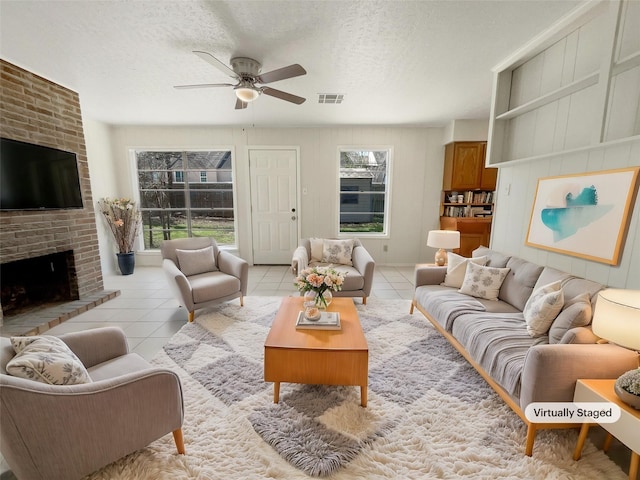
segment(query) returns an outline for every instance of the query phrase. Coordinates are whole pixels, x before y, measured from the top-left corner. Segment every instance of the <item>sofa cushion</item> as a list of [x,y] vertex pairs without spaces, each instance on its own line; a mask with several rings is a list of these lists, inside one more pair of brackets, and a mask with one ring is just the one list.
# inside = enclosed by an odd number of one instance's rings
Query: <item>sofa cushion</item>
[[91,379],[86,369],[80,360],[62,340],[53,336],[44,335],[39,336],[11,337],[11,342],[16,354],[6,365],[6,371],[10,375],[52,385],[69,385],[90,383]]
[[322,262],[325,263],[339,264],[344,265],[351,266],[352,264],[353,240],[349,239],[339,240],[324,239],[323,244]]
[[122,375],[154,368],[154,367],[139,355],[135,353],[128,353],[128,354],[116,357],[107,361],[98,364],[88,369],[89,374],[94,382],[114,378]]
[[564,305],[564,298],[560,280],[552,283],[535,290],[527,302],[523,311],[528,333],[533,337],[537,337],[542,335],[547,334],[551,325]]
[[448,252],[447,257],[447,271],[443,285],[451,287],[459,288],[461,287],[465,276],[467,263],[472,262],[479,265],[485,265],[488,257],[479,257],[469,258],[463,257],[452,252]]
[[459,315],[475,311],[480,312],[486,311],[481,302],[477,299],[461,293],[453,288],[440,285],[425,285],[417,288],[414,294],[414,301],[422,307],[432,319],[439,323],[445,330],[450,331],[454,322]]
[[213,245],[202,249],[184,250],[176,249],[176,253],[179,268],[184,275],[189,276],[209,272],[218,271],[215,261]]
[[486,266],[489,266],[498,268],[502,268],[506,267],[508,262],[511,257],[495,251],[483,246],[480,246],[472,252],[472,257],[476,257],[487,256],[487,261]]
[[214,297],[219,298],[239,292],[241,288],[241,284],[239,279],[230,275],[218,271],[216,272],[211,272],[194,275],[189,278],[192,289],[192,299],[195,304],[208,301],[212,298],[211,291],[217,291]]
[[549,331],[549,344],[559,343],[563,343],[563,339],[567,331],[577,327],[583,327],[587,325],[591,322],[592,312],[590,297],[588,291],[582,294],[577,296],[565,303],[561,311],[553,322]]
[[589,293],[592,309],[595,307],[595,302],[597,297],[597,293],[605,287],[602,284],[589,280],[573,276],[569,274],[550,267],[545,266],[536,283],[535,289],[558,280],[562,281],[562,288],[564,295],[566,304],[573,298],[586,292]]
[[505,278],[509,271],[509,268],[497,268],[478,265],[468,261],[464,280],[459,292],[476,297],[483,298],[489,300],[497,300],[500,288]]
[[506,265],[510,270],[501,287],[498,298],[506,302],[523,311],[526,303],[533,291],[537,281],[543,269],[543,267],[517,257],[511,257],[508,261]]
[[522,311],[508,303],[500,300],[490,300],[482,299],[478,298],[477,300],[484,306],[487,313],[522,313]]
[[453,325],[452,334],[458,340],[473,359],[501,386],[513,397],[520,397],[521,376],[527,353],[532,346],[547,343],[547,336],[533,338],[528,334],[522,313],[502,314],[479,313],[460,314]]
[[324,243],[324,239],[320,238],[309,238],[310,246],[310,262],[322,262]]

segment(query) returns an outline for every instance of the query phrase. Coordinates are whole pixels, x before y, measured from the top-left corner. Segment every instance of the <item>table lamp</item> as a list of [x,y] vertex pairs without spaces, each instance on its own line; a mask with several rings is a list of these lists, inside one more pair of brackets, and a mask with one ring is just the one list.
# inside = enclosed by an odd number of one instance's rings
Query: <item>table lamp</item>
[[447,262],[447,253],[445,249],[455,249],[460,247],[460,232],[452,230],[433,230],[428,232],[427,246],[440,249],[435,253],[435,263],[439,266],[444,266]]
[[[592,329],[595,335],[607,341],[632,350],[640,351],[640,290],[612,289],[606,289],[599,292],[592,321]],[[620,380],[624,377],[629,378],[636,375],[640,376],[640,368],[626,373],[616,381],[615,392],[624,401],[631,404],[636,408],[640,408],[640,395],[632,394],[621,388]]]

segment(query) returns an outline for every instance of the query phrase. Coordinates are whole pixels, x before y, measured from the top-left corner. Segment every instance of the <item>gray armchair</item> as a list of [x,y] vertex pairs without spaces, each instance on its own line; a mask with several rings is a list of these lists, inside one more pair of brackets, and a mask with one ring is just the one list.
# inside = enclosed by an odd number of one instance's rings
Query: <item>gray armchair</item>
[[200,309],[218,303],[240,297],[240,305],[243,306],[243,298],[246,294],[248,282],[248,262],[228,252],[219,250],[214,239],[196,237],[163,241],[161,248],[161,252],[163,259],[163,268],[166,274],[169,285],[181,305],[187,309],[190,323],[194,318],[196,309]]
[[[340,264],[334,262],[330,263],[335,270],[346,274],[342,290],[336,292],[332,292],[333,296],[342,297],[362,297],[363,304],[366,304],[366,299],[370,295],[374,276],[375,262],[372,257],[358,239],[354,239],[351,261],[352,265]],[[301,271],[307,268],[322,265],[330,265],[329,263],[321,263],[321,253],[312,251],[311,239],[302,239],[299,245],[293,253],[291,268],[294,275],[298,275]],[[313,239],[314,241],[323,239]]]
[[170,370],[152,366],[137,354],[129,353],[126,337],[120,328],[108,327],[67,334],[59,336],[82,362],[93,382],[73,385],[51,385],[6,374],[6,364],[15,356],[9,338],[0,338],[0,441],[2,454],[17,477],[26,480],[71,480],[80,478],[120,458],[144,447],[171,431],[179,453],[184,454],[184,445],[181,427],[184,415],[182,389],[178,375]]

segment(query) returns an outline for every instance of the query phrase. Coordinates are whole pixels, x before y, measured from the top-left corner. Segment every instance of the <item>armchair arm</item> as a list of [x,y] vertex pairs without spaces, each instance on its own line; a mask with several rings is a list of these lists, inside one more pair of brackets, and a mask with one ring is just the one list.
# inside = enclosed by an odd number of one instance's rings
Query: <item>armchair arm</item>
[[419,264],[415,266],[414,277],[414,287],[416,288],[423,285],[438,285],[444,282],[447,270],[447,266],[442,266],[432,265],[428,266]]
[[524,410],[529,403],[536,402],[559,402],[572,401],[577,379],[584,378],[596,379],[601,378],[616,378],[626,371],[638,368],[638,353],[613,344],[553,344],[551,345],[538,345],[530,348],[525,359],[521,380],[520,406]]
[[308,268],[309,260],[307,249],[303,246],[298,246],[294,251],[292,260],[291,269],[293,274],[297,276],[304,269]]
[[225,251],[220,251],[217,258],[218,267],[221,272],[234,276],[240,280],[241,284],[242,294],[246,295],[248,280],[248,264],[244,259]]
[[[151,368],[116,378],[82,385],[64,386],[47,385],[27,380],[1,375],[0,412],[3,420],[0,432],[4,455],[18,477],[39,479],[64,478],[79,478],[134,451],[144,447],[158,438],[181,427],[184,413],[181,386],[178,376],[172,371],[161,368]],[[57,448],[51,448],[55,445],[64,446],[64,454]]]
[[115,327],[104,327],[106,328],[93,329],[60,335],[59,338],[75,353],[86,368],[88,368],[111,359],[127,354],[129,351],[126,336],[122,329]]
[[365,296],[369,296],[371,291],[373,281],[375,262],[369,252],[362,246],[358,246],[353,249],[352,258],[353,267],[360,272],[363,277],[364,281],[363,289]]
[[192,311],[194,306],[193,301],[192,288],[186,276],[181,272],[177,266],[171,259],[165,258],[162,263],[163,269],[165,273],[169,287],[173,294],[188,311]]

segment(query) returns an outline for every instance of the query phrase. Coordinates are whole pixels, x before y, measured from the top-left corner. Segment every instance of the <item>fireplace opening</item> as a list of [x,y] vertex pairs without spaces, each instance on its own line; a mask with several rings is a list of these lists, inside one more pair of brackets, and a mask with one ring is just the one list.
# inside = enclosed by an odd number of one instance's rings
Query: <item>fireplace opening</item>
[[50,307],[58,304],[80,299],[79,295],[73,251],[67,251],[49,255],[0,264],[1,300],[3,317],[8,317],[25,313],[31,310]]

